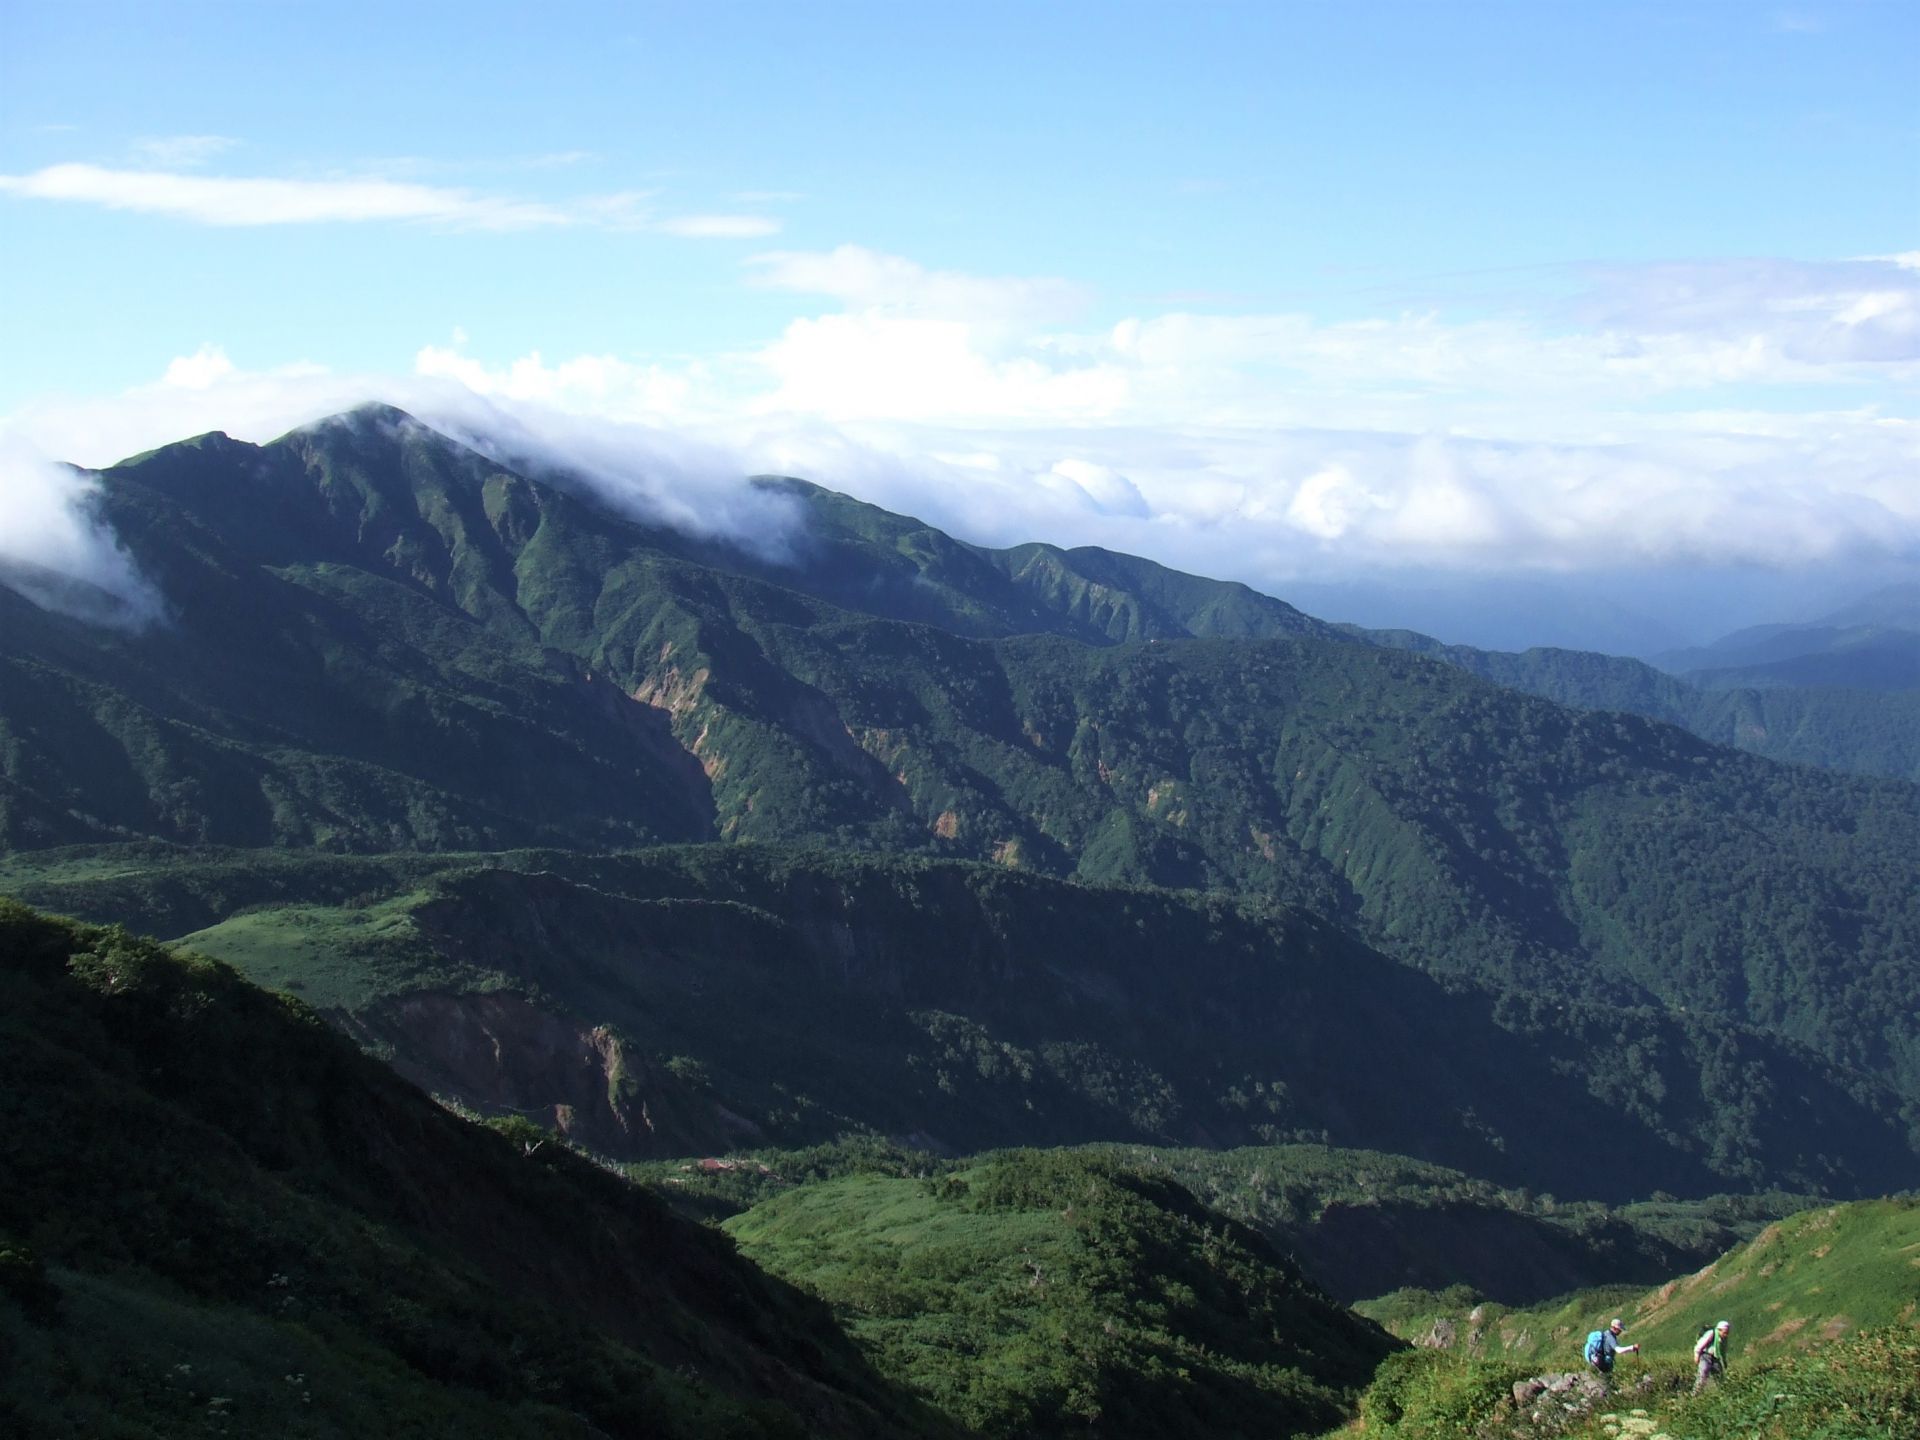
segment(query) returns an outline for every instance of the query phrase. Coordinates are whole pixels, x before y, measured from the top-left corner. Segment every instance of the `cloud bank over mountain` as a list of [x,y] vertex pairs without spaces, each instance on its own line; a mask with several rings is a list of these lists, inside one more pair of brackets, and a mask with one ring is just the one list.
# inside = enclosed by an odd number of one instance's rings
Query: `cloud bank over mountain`
[[161,596],[93,511],[93,486],[87,477],[69,467],[48,461],[17,438],[0,436],[0,582],[37,604],[94,623],[138,629],[162,617]]
[[1100,544],[1288,596],[1304,586],[1435,585],[1494,577],[1571,589],[1581,577],[1691,574],[1703,589],[1730,575],[1776,574],[1804,589],[1817,575],[1855,570],[1898,578],[1920,558],[1920,426],[1906,401],[1920,373],[1920,264],[1912,255],[1841,261],[1615,266],[1559,277],[1577,289],[1486,314],[1405,310],[1350,319],[1164,310],[1088,325],[1099,297],[1063,278],[968,276],[850,245],[826,252],[769,252],[744,264],[749,286],[827,302],[754,347],[678,362],[610,353],[486,360],[465,336],[419,348],[409,376],[343,376],[303,363],[246,371],[214,345],[174,359],[161,380],[106,402],[29,409],[13,425],[47,449],[96,463],[210,427],[258,440],[365,399],[385,399],[522,463],[565,465],[640,517],[779,551],[784,518],[739,482],[753,472],[795,473],[986,543]]

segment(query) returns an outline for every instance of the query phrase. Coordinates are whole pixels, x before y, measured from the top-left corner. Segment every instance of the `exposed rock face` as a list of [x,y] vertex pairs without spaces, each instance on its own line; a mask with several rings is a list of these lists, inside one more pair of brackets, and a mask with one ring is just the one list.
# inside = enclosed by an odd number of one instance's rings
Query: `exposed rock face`
[[1537,1376],[1514,1386],[1515,1401],[1528,1408],[1530,1418],[1537,1424],[1555,1418],[1581,1414],[1604,1402],[1610,1393],[1606,1381],[1591,1372],[1555,1372]]
[[[1512,1384],[1513,1421],[1522,1422],[1536,1430],[1556,1434],[1600,1407],[1620,1401],[1625,1387],[1611,1382],[1590,1371],[1544,1373]],[[1631,1393],[1645,1395],[1653,1383],[1644,1375],[1633,1384]]]
[[450,1095],[490,1112],[518,1112],[601,1153],[620,1155],[681,1154],[695,1150],[717,1134],[745,1146],[763,1141],[758,1126],[704,1096],[696,1082],[634,1053],[619,1034],[606,1026],[586,1027],[508,993],[451,995],[437,992],[412,994],[341,1021],[363,1043],[392,1047],[395,1069],[431,1093]]

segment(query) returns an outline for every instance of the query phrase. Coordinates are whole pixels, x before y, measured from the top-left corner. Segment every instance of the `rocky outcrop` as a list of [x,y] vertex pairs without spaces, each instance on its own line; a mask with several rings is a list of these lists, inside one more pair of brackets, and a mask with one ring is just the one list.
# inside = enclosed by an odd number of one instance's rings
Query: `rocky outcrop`
[[686,1154],[719,1137],[744,1146],[762,1142],[760,1127],[705,1095],[696,1068],[659,1063],[638,1053],[612,1028],[585,1024],[511,994],[422,992],[395,999],[339,1021],[361,1044],[391,1053],[396,1070],[430,1093],[450,1097],[489,1114],[520,1114],[600,1154],[630,1158]]
[[[1510,1432],[1517,1437],[1560,1434],[1602,1408],[1615,1408],[1628,1399],[1640,1398],[1643,1404],[1656,1388],[1653,1378],[1643,1374],[1629,1385],[1617,1379],[1610,1381],[1590,1371],[1544,1373],[1514,1383],[1511,1388]],[[1609,1428],[1623,1435],[1649,1434],[1653,1427],[1641,1418],[1646,1412],[1635,1410],[1631,1417],[1606,1415],[1601,1418]]]

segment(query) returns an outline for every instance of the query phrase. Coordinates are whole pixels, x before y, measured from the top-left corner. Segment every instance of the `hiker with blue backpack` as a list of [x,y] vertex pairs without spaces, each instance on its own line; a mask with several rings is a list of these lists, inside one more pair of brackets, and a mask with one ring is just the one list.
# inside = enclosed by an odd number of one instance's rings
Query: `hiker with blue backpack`
[[1619,1338],[1624,1328],[1622,1319],[1615,1317],[1606,1329],[1595,1329],[1588,1336],[1582,1353],[1589,1368],[1604,1378],[1611,1376],[1618,1353],[1639,1352],[1639,1344],[1620,1345]]

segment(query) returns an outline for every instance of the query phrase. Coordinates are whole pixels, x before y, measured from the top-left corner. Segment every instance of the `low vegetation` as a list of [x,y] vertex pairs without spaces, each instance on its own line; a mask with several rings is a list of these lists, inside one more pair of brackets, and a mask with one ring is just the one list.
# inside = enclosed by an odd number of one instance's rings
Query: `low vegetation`
[[1920,1329],[1898,1325],[1868,1329],[1801,1351],[1738,1363],[1702,1394],[1693,1395],[1694,1369],[1685,1359],[1659,1359],[1618,1373],[1609,1393],[1598,1399],[1577,1391],[1518,1400],[1513,1387],[1534,1380],[1539,1369],[1503,1362],[1464,1358],[1444,1351],[1420,1350],[1389,1356],[1363,1401],[1360,1432],[1384,1440],[1907,1440],[1920,1429]]
[[[1563,1434],[1593,1440],[1603,1437],[1668,1435],[1669,1440],[1815,1440],[1899,1440],[1920,1430],[1920,1287],[1913,1278],[1920,1256],[1920,1200],[1910,1196],[1817,1208],[1777,1223],[1705,1268],[1650,1290],[1609,1289],[1587,1292],[1548,1306],[1516,1311],[1459,1297],[1439,1314],[1388,1303],[1361,1307],[1425,1345],[1385,1363],[1363,1402],[1367,1433],[1421,1440]],[[1544,1373],[1579,1370],[1583,1336],[1616,1314],[1626,1321],[1626,1339],[1643,1348],[1620,1358],[1610,1396],[1599,1404],[1578,1395],[1518,1402],[1512,1387]],[[1702,1396],[1692,1397],[1691,1347],[1699,1334],[1722,1318],[1731,1321],[1728,1373]]]
[[[1674,1199],[1615,1207],[1500,1187],[1448,1168],[1395,1155],[1315,1144],[1209,1150],[1098,1144],[1075,1152],[1124,1172],[1177,1183],[1214,1211],[1254,1229],[1328,1292],[1411,1340],[1475,1307],[1503,1310],[1608,1282],[1636,1296],[1640,1287],[1709,1264],[1775,1219],[1805,1209],[1817,1199],[1783,1194]],[[982,1160],[944,1157],[867,1135],[796,1150],[765,1149],[698,1158],[630,1164],[626,1170],[691,1217],[721,1221],[803,1185],[857,1174],[919,1180],[952,1174]]]
[[1324,1428],[1345,1415],[1356,1390],[1392,1343],[1383,1332],[1345,1311],[1308,1283],[1254,1233],[1207,1210],[1181,1188],[1086,1154],[1028,1151],[917,1180],[868,1174],[809,1184],[764,1202],[725,1224],[747,1255],[826,1299],[878,1368],[987,1436],[1044,1437],[1090,1428],[1100,1433],[1204,1437],[1288,1435]]

